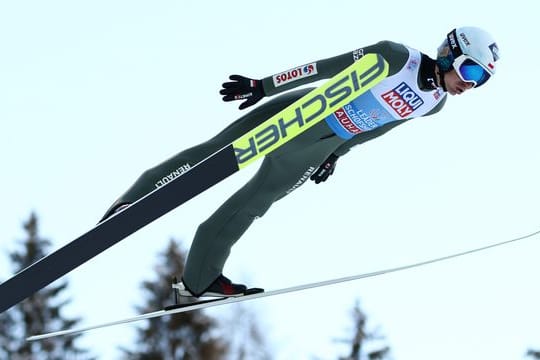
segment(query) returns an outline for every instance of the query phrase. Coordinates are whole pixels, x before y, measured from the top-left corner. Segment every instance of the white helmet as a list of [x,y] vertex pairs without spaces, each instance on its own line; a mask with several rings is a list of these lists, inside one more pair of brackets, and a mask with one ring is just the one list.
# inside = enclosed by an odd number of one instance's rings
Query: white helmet
[[499,51],[496,43],[492,36],[482,29],[475,27],[461,27],[453,30],[447,35],[447,37],[439,47],[437,53],[437,63],[439,67],[443,72],[448,72],[454,68],[463,81],[472,82],[475,87],[482,86],[495,72],[496,68],[495,63],[499,58]]

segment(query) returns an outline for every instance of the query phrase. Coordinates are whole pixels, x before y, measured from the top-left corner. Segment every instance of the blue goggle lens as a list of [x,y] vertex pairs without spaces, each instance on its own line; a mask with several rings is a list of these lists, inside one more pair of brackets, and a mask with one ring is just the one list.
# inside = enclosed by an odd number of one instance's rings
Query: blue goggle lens
[[464,81],[473,81],[476,83],[475,87],[478,87],[485,83],[490,77],[490,75],[483,67],[472,60],[468,59],[461,64],[459,68],[459,72]]

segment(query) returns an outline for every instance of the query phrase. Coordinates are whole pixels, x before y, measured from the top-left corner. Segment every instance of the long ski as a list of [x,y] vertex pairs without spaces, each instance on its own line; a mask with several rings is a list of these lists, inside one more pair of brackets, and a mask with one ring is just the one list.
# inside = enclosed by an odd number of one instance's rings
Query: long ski
[[76,239],[24,269],[0,285],[0,313],[8,309],[140,229],[258,159],[264,156],[308,129],[387,77],[389,65],[379,54],[367,54],[318,88],[313,90],[303,97],[225,147],[208,157],[174,180],[148,194],[132,204],[121,212],[107,219]]
[[154,318],[211,307],[223,305],[260,298],[295,292],[363,279],[412,269],[445,261],[489,250],[534,237],[539,235],[540,231],[536,231],[531,233],[507,240],[443,256],[414,263],[360,274],[311,283],[265,292],[255,292],[241,297],[223,298],[218,298],[207,300],[201,300],[194,303],[175,305],[166,307],[162,310],[139,315],[121,320],[114,321],[101,324],[73,329],[69,329],[27,337],[27,341],[35,341],[60,336],[65,336],[72,335],[92,330]]
[[89,331],[123,324],[170,315],[213,307],[273,296],[290,293],[347,282],[364,278],[376,276],[409,268],[409,266],[402,267],[362,274],[344,277],[290,287],[286,288],[263,292],[257,292],[237,297],[218,298],[206,300],[197,301],[193,303],[173,305],[157,311],[146,313],[123,319],[90,326],[73,329],[69,329],[43,334],[31,336],[26,339],[28,341],[34,341],[41,340],[53,337],[73,335]]

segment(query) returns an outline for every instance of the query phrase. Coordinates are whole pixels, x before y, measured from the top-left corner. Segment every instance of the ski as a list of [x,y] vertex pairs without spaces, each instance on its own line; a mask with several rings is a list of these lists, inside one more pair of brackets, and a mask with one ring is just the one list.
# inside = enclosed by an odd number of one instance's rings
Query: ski
[[[166,307],[162,310],[139,315],[121,320],[114,321],[92,326],[83,327],[76,329],[69,329],[28,337],[26,341],[34,341],[46,339],[51,337],[72,335],[96,329],[134,322],[169,315],[223,305],[267,297],[296,292],[348,282],[412,269],[429,265],[489,250],[494,248],[503,246],[540,235],[540,230],[535,232],[515,238],[439,257],[418,262],[385,269],[317,282],[311,283],[265,292],[260,289],[254,288],[246,290],[246,295],[238,297],[220,298],[215,298],[207,300],[201,300],[188,304],[177,304]],[[173,288],[175,292],[175,302],[177,302],[177,286],[173,284]]]
[[74,335],[93,330],[155,318],[202,309],[252,300],[269,297],[332,285],[375,276],[406,269],[406,267],[391,269],[332,279],[324,281],[311,283],[280,289],[269,291],[260,291],[263,289],[257,289],[252,292],[248,291],[246,295],[235,297],[227,297],[204,300],[198,300],[193,303],[183,304],[177,304],[168,306],[161,310],[138,315],[120,320],[113,321],[95,325],[73,329],[69,329],[43,334],[30,336],[25,340],[30,341],[35,341],[42,340],[53,337]]
[[323,84],[233,142],[192,167],[180,176],[148,194],[132,204],[124,210],[107,219],[79,237],[24,269],[0,285],[0,313],[6,310],[104,251],[138,230],[186,202],[192,198],[269,153],[308,129],[384,79],[388,73],[388,63],[379,54],[367,54]]

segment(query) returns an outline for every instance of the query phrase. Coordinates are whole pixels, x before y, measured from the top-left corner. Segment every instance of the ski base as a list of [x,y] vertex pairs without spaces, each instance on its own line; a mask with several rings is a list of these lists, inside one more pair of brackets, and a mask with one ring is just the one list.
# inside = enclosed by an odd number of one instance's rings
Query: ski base
[[186,303],[178,303],[164,307],[163,311],[170,311],[172,310],[185,308],[189,306],[205,304],[208,304],[214,302],[220,301],[226,299],[226,297],[219,297],[215,298],[202,300],[197,300],[192,302]]

